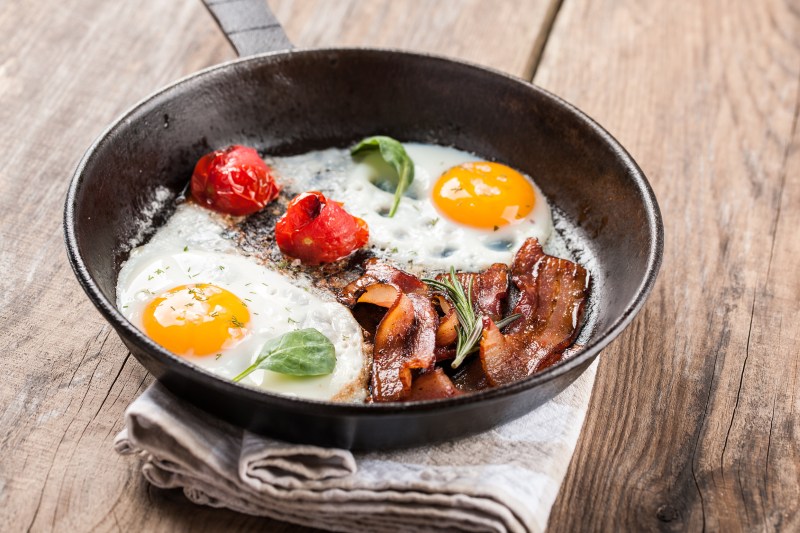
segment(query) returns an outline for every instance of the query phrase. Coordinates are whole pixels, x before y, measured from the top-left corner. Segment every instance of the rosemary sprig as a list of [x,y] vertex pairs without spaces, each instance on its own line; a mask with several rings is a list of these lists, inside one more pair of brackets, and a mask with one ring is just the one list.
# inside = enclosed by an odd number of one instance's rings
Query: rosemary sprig
[[503,329],[507,325],[521,317],[522,317],[522,313],[514,313],[500,320],[495,323],[498,329]]
[[[456,356],[451,364],[452,368],[458,368],[468,355],[477,350],[482,331],[482,316],[475,314],[472,304],[472,284],[473,278],[469,279],[466,289],[456,276],[455,269],[451,266],[449,276],[443,280],[423,279],[428,285],[445,293],[451,300],[455,309],[458,321],[456,349]],[[515,313],[497,322],[497,327],[502,328],[523,315]]]
[[457,332],[456,356],[451,365],[454,369],[461,364],[468,354],[474,350],[480,338],[482,331],[482,317],[476,315],[472,306],[472,277],[468,283],[465,291],[463,284],[457,279],[454,267],[450,267],[449,278],[441,281],[432,279],[422,279],[428,285],[445,293],[453,303],[459,324]]

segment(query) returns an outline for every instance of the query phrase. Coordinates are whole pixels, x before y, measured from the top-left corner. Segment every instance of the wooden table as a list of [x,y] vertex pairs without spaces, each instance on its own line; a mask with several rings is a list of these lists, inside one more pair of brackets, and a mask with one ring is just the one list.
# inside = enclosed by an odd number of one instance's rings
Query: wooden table
[[[551,530],[800,530],[800,235],[800,133],[797,128],[800,84],[800,0],[727,1],[617,0],[370,0],[270,0],[291,39],[299,45],[375,45],[427,50],[488,65],[533,81],[577,105],[599,121],[629,149],[650,178],[663,211],[667,234],[664,264],[653,294],[633,324],[604,352],[585,428],[550,520]],[[193,507],[178,493],[153,490],[143,482],[133,461],[114,454],[111,441],[121,426],[123,410],[151,381],[80,291],[66,261],[61,228],[62,204],[70,175],[86,146],[124,109],[168,81],[235,56],[198,1],[8,0],[0,5],[0,135],[5,155],[0,169],[0,350],[4,378],[0,393],[0,530],[252,530],[295,531],[299,528],[224,511]]]

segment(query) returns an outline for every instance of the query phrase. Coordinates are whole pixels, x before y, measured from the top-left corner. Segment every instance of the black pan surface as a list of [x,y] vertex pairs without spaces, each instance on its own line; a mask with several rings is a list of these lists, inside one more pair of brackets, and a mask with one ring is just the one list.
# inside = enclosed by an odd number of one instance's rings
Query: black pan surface
[[[603,348],[623,330],[643,304],[655,280],[662,255],[663,229],[656,199],[640,168],[612,136],[576,108],[527,82],[485,68],[443,58],[393,50],[357,49],[314,49],[265,53],[213,67],[184,79],[148,97],[111,125],[87,152],[75,171],[66,201],[65,230],[69,258],[80,284],[132,353],[169,390],[213,414],[251,430],[290,441],[358,449],[383,449],[418,445],[479,432],[525,414],[556,395],[579,376]],[[252,145],[264,153],[287,155],[333,146],[345,147],[366,135],[385,134],[403,140],[451,145],[508,164],[534,177],[563,221],[561,230],[572,251],[580,257],[591,257],[593,326],[578,353],[543,372],[519,382],[451,399],[426,402],[366,405],[339,404],[296,399],[256,390],[221,379],[176,357],[148,339],[122,316],[114,306],[116,277],[132,242],[145,226],[150,233],[172,213],[169,204],[148,221],[142,218],[156,187],[165,187],[176,197],[189,181],[196,159],[212,149],[234,144]],[[230,30],[242,17],[214,13],[240,51],[252,51],[267,42],[289,45],[262,3],[258,13],[268,21],[250,31]]]

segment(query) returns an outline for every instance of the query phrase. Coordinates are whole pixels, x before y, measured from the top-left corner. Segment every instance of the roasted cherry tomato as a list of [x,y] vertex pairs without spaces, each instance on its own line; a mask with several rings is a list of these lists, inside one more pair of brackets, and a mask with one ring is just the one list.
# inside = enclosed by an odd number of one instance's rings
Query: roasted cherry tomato
[[320,192],[313,191],[300,194],[289,203],[286,213],[277,221],[275,231],[276,242],[283,253],[291,257],[300,259],[304,263],[313,265],[332,262],[345,257],[368,242],[369,234],[368,226],[364,220],[351,215],[337,202],[328,199]]
[[191,181],[191,189],[193,198],[202,205],[223,213],[234,215],[247,215],[258,211],[277,197],[280,189],[275,182],[272,169],[268,166],[253,148],[235,145],[222,150],[217,150],[205,155],[197,162]]

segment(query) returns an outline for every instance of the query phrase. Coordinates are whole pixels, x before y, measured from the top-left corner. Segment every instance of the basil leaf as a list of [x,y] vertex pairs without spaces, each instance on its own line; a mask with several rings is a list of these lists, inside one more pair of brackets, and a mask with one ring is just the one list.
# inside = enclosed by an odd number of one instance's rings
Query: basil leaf
[[327,337],[313,327],[290,332],[267,341],[263,346],[259,355],[253,364],[233,379],[236,383],[257,369],[264,369],[292,376],[318,376],[330,374],[334,369],[336,361],[334,346]]
[[351,148],[351,156],[379,150],[382,159],[396,171],[396,179],[393,204],[388,215],[390,217],[394,216],[403,194],[408,187],[413,182],[414,174],[414,167],[413,162],[400,142],[390,137],[384,136],[372,136],[364,139]]

